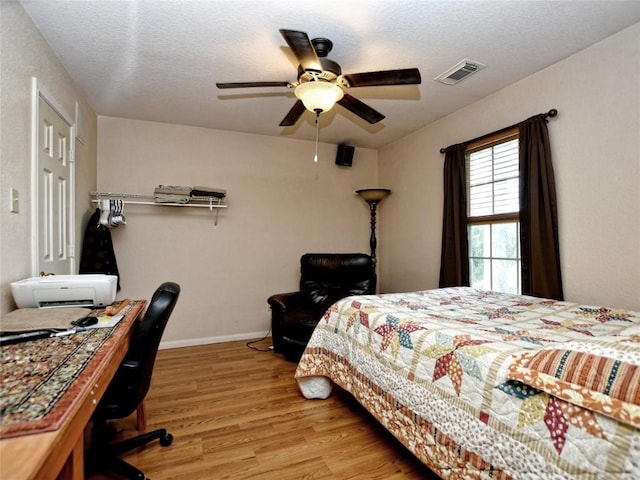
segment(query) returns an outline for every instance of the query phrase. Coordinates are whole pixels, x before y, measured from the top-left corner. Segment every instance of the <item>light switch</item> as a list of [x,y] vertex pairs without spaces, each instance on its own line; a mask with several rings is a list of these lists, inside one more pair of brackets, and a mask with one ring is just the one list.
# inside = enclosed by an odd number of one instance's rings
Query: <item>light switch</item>
[[14,188],[10,188],[10,211],[13,213],[19,213],[19,195],[18,190]]

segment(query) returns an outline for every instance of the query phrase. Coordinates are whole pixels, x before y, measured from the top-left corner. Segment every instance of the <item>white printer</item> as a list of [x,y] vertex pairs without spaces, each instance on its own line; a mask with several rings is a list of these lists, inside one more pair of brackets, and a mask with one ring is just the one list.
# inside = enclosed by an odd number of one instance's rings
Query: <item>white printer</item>
[[10,283],[13,296],[18,308],[87,306],[100,307],[109,305],[115,301],[117,285],[117,276],[100,274],[85,274],[81,275],[55,275],[29,278]]

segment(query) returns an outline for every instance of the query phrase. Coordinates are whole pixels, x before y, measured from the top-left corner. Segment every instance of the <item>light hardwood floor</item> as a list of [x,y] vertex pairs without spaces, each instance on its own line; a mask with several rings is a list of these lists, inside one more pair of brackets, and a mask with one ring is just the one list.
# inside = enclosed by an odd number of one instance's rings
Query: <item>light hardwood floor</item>
[[[244,341],[159,351],[151,388],[146,400],[147,429],[166,428],[175,436],[171,447],[163,448],[156,442],[140,451],[123,457],[141,469],[153,480],[178,479],[263,479],[286,480],[317,479],[383,479],[396,480],[437,478],[364,411],[354,406],[348,395],[336,388],[328,400],[306,400],[300,394],[293,376],[296,365],[273,353],[250,350]],[[135,415],[120,422],[125,438],[135,434]],[[266,341],[256,346],[266,349],[271,343]],[[106,478],[93,475],[90,480]]]

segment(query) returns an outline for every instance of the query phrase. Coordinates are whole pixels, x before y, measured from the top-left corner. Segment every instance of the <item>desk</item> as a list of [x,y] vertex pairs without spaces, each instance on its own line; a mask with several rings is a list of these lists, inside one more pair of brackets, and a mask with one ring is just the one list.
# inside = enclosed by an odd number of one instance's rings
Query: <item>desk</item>
[[91,387],[84,390],[70,408],[61,426],[57,430],[42,433],[28,434],[0,440],[0,475],[3,480],[20,480],[33,479],[42,480],[67,479],[82,480],[84,476],[84,431],[99,400],[105,391],[127,351],[132,328],[147,302],[139,300],[119,323],[113,335],[118,335],[118,341],[105,344],[102,348],[107,350],[101,353],[101,358],[94,357],[87,365],[81,374],[91,370],[90,377],[85,377]]

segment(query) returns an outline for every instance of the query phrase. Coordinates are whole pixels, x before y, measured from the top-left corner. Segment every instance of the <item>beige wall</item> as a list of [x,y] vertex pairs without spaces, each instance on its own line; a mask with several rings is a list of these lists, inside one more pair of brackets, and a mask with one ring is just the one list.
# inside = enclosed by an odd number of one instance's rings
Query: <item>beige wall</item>
[[123,288],[118,297],[148,298],[160,282],[170,280],[178,282],[182,288],[181,298],[163,339],[165,343],[181,344],[266,334],[271,320],[266,298],[273,294],[297,290],[299,279],[299,257],[306,252],[368,252],[369,226],[369,207],[353,192],[357,189],[377,186],[377,151],[357,148],[352,168],[335,166],[336,145],[320,144],[319,163],[313,163],[314,144],[310,142],[108,117],[98,117],[98,187],[100,191],[151,194],[157,184],[200,185],[224,188],[228,191],[228,208],[220,211],[218,224],[215,228],[213,217],[206,209],[127,205],[126,210],[127,225],[113,230],[112,234]]
[[[85,123],[86,139],[85,143],[76,142],[76,180],[77,192],[96,188],[96,116],[22,8],[17,2],[3,0],[0,4],[0,171],[0,283],[1,287],[0,312],[6,312],[16,308],[10,292],[10,282],[32,276],[31,253],[31,97],[31,77],[37,77],[39,85],[45,89],[55,102],[73,118],[75,114],[75,102],[79,101],[85,112]],[[9,188],[18,189],[20,201],[19,213],[10,213]],[[76,242],[79,242],[83,221],[82,213],[87,209],[83,206],[77,209]]]
[[557,107],[559,116],[550,120],[549,126],[558,193],[558,207],[564,289],[567,300],[593,304],[602,304],[640,310],[640,23],[441,120],[385,148],[380,151],[380,179],[395,192],[385,205],[382,251],[385,261],[381,266],[383,291],[400,291],[434,288],[438,285],[442,216],[442,178],[443,156],[439,152],[440,148],[467,140],[518,122],[535,114]]

